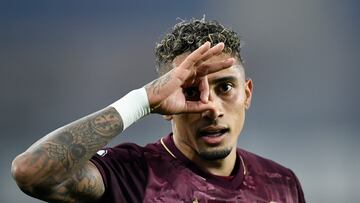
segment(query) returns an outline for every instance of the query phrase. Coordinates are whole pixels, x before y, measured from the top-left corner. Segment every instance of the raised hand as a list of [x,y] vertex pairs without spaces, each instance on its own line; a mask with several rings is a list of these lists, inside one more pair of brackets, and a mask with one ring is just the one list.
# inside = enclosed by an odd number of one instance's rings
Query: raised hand
[[145,86],[147,92],[150,105],[152,112],[166,115],[184,113],[195,113],[204,111],[211,108],[210,104],[208,104],[209,91],[209,87],[206,75],[231,67],[235,61],[235,59],[231,58],[225,60],[209,63],[208,59],[209,59],[213,56],[221,54],[224,47],[224,43],[220,43],[210,48],[210,43],[206,42],[201,46],[189,55],[177,66],[162,76]]

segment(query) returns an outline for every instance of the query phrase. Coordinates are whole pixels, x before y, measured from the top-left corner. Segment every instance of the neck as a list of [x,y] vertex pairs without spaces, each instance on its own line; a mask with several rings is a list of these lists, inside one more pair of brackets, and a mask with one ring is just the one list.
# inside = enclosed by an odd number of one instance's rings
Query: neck
[[219,176],[230,176],[235,166],[236,158],[236,147],[233,147],[229,155],[223,159],[215,160],[206,160],[200,157],[193,148],[188,145],[180,140],[178,140],[176,135],[173,136],[173,137],[175,145],[181,152],[184,155],[202,170],[211,174]]

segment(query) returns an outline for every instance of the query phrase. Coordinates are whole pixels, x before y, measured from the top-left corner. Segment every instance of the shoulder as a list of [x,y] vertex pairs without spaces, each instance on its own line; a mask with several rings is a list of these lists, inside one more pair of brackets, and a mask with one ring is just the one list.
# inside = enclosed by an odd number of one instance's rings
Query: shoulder
[[120,160],[124,162],[128,162],[140,159],[146,159],[146,158],[149,154],[152,155],[159,155],[163,153],[163,150],[161,150],[161,145],[159,141],[157,142],[148,144],[145,146],[141,146],[135,143],[124,143],[111,147],[104,148],[98,151],[95,156],[102,159],[115,159]]
[[293,176],[293,172],[291,170],[284,166],[274,161],[269,159],[253,153],[245,150],[243,149],[238,148],[237,151],[241,158],[242,158],[246,168],[251,171],[253,171],[257,173],[266,171],[270,173],[279,173],[283,175],[292,176]]
[[285,196],[294,198],[294,202],[305,202],[305,200],[301,185],[299,181],[294,172],[290,169],[274,161],[255,154],[242,149],[237,148],[237,151],[239,155],[243,162],[246,172],[245,180],[248,181],[247,185],[251,185],[257,183],[258,186],[261,185],[265,191],[265,187],[266,188],[274,193],[271,194],[278,194],[280,198]]
[[134,143],[122,143],[124,144],[120,144],[113,147],[106,147],[98,151],[97,152],[92,159],[94,159],[102,162],[106,162],[113,163],[118,162],[125,163],[137,161],[143,159],[144,149],[145,148]]
[[147,181],[148,169],[147,161],[144,155],[145,148],[133,143],[124,143],[115,146],[99,150],[95,156],[91,158],[91,162],[96,166],[100,173],[105,187],[105,193],[99,202],[141,202]]

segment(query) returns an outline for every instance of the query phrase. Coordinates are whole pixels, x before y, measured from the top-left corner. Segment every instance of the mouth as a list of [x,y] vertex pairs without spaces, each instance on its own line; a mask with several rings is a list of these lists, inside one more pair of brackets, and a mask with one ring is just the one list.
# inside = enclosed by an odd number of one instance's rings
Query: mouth
[[224,138],[225,138],[229,131],[229,128],[227,128],[219,126],[211,126],[207,127],[200,129],[198,134],[200,139],[202,140],[206,143],[210,145],[217,145],[221,143]]

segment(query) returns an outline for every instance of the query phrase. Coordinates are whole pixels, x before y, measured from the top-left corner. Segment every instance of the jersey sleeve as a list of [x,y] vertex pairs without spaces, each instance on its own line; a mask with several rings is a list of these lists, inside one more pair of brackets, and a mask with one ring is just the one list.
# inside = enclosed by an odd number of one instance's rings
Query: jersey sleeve
[[297,195],[298,199],[298,203],[305,203],[306,201],[305,202],[305,198],[300,182],[297,177],[293,171],[289,169],[289,170],[293,176],[294,180],[295,180]]
[[143,154],[143,148],[134,144],[122,144],[112,148],[106,148],[98,151],[90,160],[98,169],[102,177],[105,187],[105,192],[102,197],[98,202],[112,202],[116,203],[121,202],[142,202],[147,180],[147,164]]

